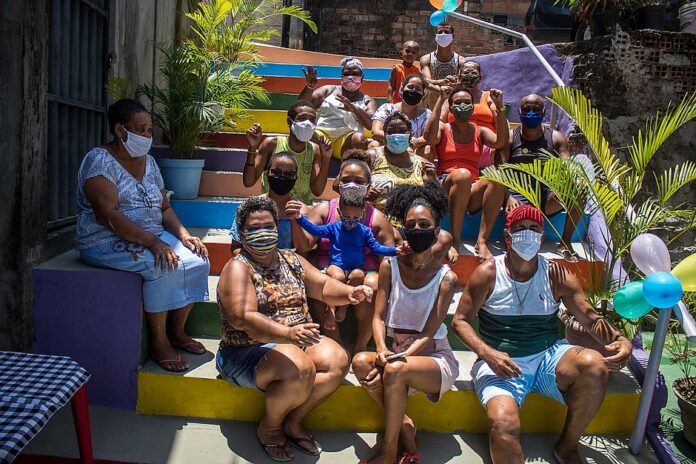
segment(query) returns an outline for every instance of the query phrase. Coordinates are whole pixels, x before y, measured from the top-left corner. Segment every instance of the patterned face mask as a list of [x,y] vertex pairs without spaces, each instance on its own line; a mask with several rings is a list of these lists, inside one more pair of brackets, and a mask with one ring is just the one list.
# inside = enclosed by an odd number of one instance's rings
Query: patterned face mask
[[258,255],[265,255],[276,249],[279,240],[277,228],[263,228],[249,231],[244,234],[244,241],[249,251]]
[[346,218],[342,215],[340,215],[342,225],[345,230],[351,230],[357,227],[360,222],[360,219],[348,218]]

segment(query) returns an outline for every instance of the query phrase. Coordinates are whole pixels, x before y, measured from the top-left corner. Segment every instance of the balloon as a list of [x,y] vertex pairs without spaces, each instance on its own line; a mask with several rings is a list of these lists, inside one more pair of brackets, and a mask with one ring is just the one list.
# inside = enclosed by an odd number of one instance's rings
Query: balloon
[[[436,9],[441,10],[446,10],[444,11],[449,12],[453,11],[460,6],[463,2],[463,0],[430,0],[430,4]],[[444,6],[449,1],[453,3],[456,3],[456,6],[450,10],[445,9]]]
[[443,7],[444,0],[430,0],[430,4],[435,8],[440,11]]
[[455,11],[461,2],[462,1],[454,0],[444,0],[442,8],[442,10],[448,13]]
[[664,242],[655,235],[646,233],[640,235],[633,240],[630,249],[631,257],[636,265],[646,276],[656,272],[668,272],[671,268],[670,254]]
[[668,272],[656,272],[646,277],[643,286],[643,293],[645,298],[648,303],[657,308],[670,308],[677,304],[681,299],[683,295],[683,290],[682,285],[678,279]]
[[684,291],[691,292],[696,292],[696,252],[680,262],[672,271],[672,273],[681,283],[683,285]]
[[627,319],[634,319],[642,317],[650,311],[653,306],[646,301],[643,292],[643,280],[628,283],[621,288],[614,294],[613,301],[614,308],[618,314]]
[[430,24],[435,27],[439,25],[444,21],[446,17],[446,13],[443,11],[440,10],[433,12],[430,17]]

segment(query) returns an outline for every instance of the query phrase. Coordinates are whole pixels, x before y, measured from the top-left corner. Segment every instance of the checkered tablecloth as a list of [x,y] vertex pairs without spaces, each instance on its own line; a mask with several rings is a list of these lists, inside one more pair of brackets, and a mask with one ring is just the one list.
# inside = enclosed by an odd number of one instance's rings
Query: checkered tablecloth
[[0,463],[11,463],[33,437],[43,428],[54,413],[68,402],[79,388],[88,381],[90,374],[68,357],[9,352],[0,352]]

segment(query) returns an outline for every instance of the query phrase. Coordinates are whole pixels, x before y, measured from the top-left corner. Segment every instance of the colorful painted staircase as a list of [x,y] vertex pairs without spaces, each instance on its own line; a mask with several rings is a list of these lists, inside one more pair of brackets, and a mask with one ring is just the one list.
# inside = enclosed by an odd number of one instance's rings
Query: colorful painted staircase
[[[252,121],[242,123],[232,131],[212,134],[201,153],[205,165],[198,200],[173,200],[172,204],[183,223],[205,242],[210,253],[211,273],[209,278],[210,302],[195,304],[187,325],[189,333],[204,343],[209,352],[202,356],[184,355],[192,368],[184,374],[167,373],[147,358],[147,331],[143,329],[141,280],[136,274],[86,266],[80,262],[76,252],[71,251],[38,266],[34,271],[34,314],[37,352],[70,355],[91,371],[90,400],[99,405],[138,410],[144,414],[172,415],[257,421],[263,412],[263,398],[259,392],[233,386],[217,378],[214,361],[221,325],[215,290],[220,272],[230,256],[228,229],[242,199],[259,193],[259,185],[246,189],[241,181],[246,145],[243,131],[254,121],[260,121],[267,135],[287,133],[285,110],[296,98],[304,83],[301,67],[308,64],[319,66],[320,84],[337,83],[339,56],[262,46],[262,53],[269,63],[258,70],[267,76],[264,86],[270,93],[270,104],[257,106]],[[422,394],[411,397],[408,410],[422,430],[485,432],[487,425],[484,413],[473,392],[469,372],[475,356],[450,333],[450,340],[460,362],[460,378],[439,404],[430,403]],[[311,428],[363,430],[379,430],[382,425],[381,413],[350,374],[337,392],[308,416],[307,425]],[[609,392],[599,414],[590,426],[589,433],[628,433],[632,427],[638,402],[638,387],[630,375],[625,371],[612,375]],[[481,57],[480,62],[490,61],[489,75],[497,75],[511,87],[508,95],[519,96],[534,91],[546,94],[552,84],[524,53],[514,52],[507,58]],[[565,416],[565,408],[533,393],[522,409],[522,428],[529,432],[559,432]],[[363,90],[380,100],[386,96],[388,72],[394,61],[364,58],[367,80]],[[454,269],[462,286],[478,264],[469,241],[461,250],[462,254]],[[560,262],[579,275],[586,289],[602,267],[600,263],[583,260],[576,264]],[[462,235],[466,239],[475,236],[480,218],[474,215],[466,218]],[[338,170],[338,162],[333,160],[323,200],[336,196],[330,187]],[[522,85],[519,78],[502,71],[512,67],[526,73],[536,86]],[[349,319],[340,326],[344,339],[352,339],[354,328]],[[560,72],[565,64],[548,50],[542,51]],[[502,216],[493,233],[493,240],[501,240]],[[458,296],[453,301],[446,323],[450,324]],[[565,216],[554,217],[556,228],[561,229]],[[543,250],[549,254],[555,245],[548,241]],[[499,73],[494,72],[496,63],[504,64]],[[500,253],[502,244],[498,243],[493,252]],[[156,147],[152,154],[161,155],[161,150]]]

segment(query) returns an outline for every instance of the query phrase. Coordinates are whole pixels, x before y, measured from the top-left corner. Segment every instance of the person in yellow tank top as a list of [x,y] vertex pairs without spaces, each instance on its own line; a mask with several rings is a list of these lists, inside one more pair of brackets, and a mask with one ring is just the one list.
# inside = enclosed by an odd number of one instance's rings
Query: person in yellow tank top
[[316,111],[311,103],[300,99],[289,108],[287,121],[291,133],[287,136],[268,137],[264,138],[261,126],[256,123],[247,131],[246,135],[249,146],[243,173],[243,182],[245,187],[253,187],[261,178],[262,184],[262,192],[267,193],[269,189],[268,182],[265,172],[271,155],[281,152],[290,152],[295,156],[298,166],[297,179],[290,193],[291,197],[306,204],[311,204],[313,197],[319,197],[323,192],[326,184],[332,148],[331,142],[321,137],[318,144],[310,141],[315,129]]

